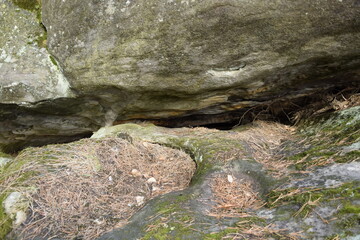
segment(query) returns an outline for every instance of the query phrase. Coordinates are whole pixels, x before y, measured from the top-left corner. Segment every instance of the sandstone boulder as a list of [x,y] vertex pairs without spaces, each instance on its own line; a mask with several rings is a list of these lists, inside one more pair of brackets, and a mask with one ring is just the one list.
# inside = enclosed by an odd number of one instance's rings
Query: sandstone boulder
[[[249,100],[257,102],[271,99],[279,95],[290,95],[297,91],[304,93],[320,84],[326,86],[343,81],[358,80],[360,38],[359,26],[360,6],[358,0],[346,1],[307,0],[302,2],[217,0],[205,1],[183,0],[154,0],[146,1],[126,0],[86,1],[82,0],[66,1],[58,0],[52,1],[44,0],[43,5],[43,22],[48,32],[48,49],[59,62],[72,87],[82,94],[99,95],[104,88],[120,90],[123,94],[106,96],[115,112],[114,118],[119,120],[137,118],[152,118],[178,116],[194,110],[212,114],[236,109],[253,104]],[[115,103],[115,99],[121,99],[121,104]]]
[[56,65],[55,60],[50,56],[45,47],[46,43],[46,33],[39,23],[35,13],[16,6],[10,1],[2,0],[0,3],[0,19],[1,23],[0,28],[1,33],[0,40],[0,103],[8,103],[23,104],[36,102],[44,100],[71,96],[70,86],[60,70]]
[[[232,120],[238,121],[247,110],[260,105],[265,106],[278,99],[295,99],[336,86],[340,88],[359,84],[360,48],[360,5],[358,0],[341,1],[307,0],[301,2],[216,0],[198,1],[190,0],[144,1],[130,0],[112,1],[58,0],[48,1],[2,0],[0,9],[3,35],[0,39],[0,146],[3,150],[14,151],[28,145],[41,145],[46,143],[68,141],[88,135],[105,125],[137,120],[149,120],[165,126],[195,126]],[[179,118],[192,120],[179,123]],[[285,107],[279,106],[280,113]]]

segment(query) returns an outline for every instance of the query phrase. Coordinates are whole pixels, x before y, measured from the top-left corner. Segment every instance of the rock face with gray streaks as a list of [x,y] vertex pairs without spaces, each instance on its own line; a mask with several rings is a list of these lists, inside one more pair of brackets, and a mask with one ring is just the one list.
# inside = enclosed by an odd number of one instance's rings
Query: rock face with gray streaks
[[36,102],[48,99],[67,97],[71,96],[70,86],[57,66],[52,62],[49,54],[43,46],[44,37],[46,33],[37,20],[34,13],[15,7],[10,1],[2,0],[0,8],[0,19],[1,23],[0,27],[2,35],[0,38],[0,103],[15,103],[15,104]]
[[[70,109],[77,105],[76,100],[67,100],[69,106],[62,106],[63,99],[71,99],[74,95],[70,89],[69,83],[46,49],[46,33],[39,23],[35,11],[29,11],[15,5],[9,0],[0,0],[0,28],[1,32],[0,41],[0,147],[6,148],[9,144],[15,149],[30,142],[37,144],[69,139],[67,137],[91,131],[92,127],[89,127],[89,121],[79,116],[73,116]],[[81,115],[81,110],[77,107],[76,113]],[[65,113],[66,116],[58,116]],[[47,105],[46,110],[43,105]]]
[[[47,32],[47,43],[45,39],[45,33],[37,21],[34,13],[14,6],[9,0],[2,0],[1,15],[3,35],[0,39],[0,117],[5,120],[0,126],[0,146],[14,149],[24,145],[55,141],[60,135],[63,140],[70,140],[76,135],[87,134],[106,124],[137,119],[164,119],[200,115],[198,125],[220,120],[208,118],[208,114],[220,114],[235,110],[244,111],[248,108],[280,98],[294,98],[306,95],[320,89],[342,84],[359,83],[360,41],[359,24],[360,5],[358,0],[341,1],[309,0],[300,2],[216,0],[198,1],[193,0],[141,1],[137,0],[103,1],[67,0],[42,1],[42,22]],[[47,49],[38,47],[39,43],[43,45],[47,44]],[[77,128],[70,124],[65,122],[74,122]]]
[[359,23],[360,6],[357,1],[335,1],[331,2],[322,0],[297,2],[239,1],[235,0],[215,1],[170,0],[166,1],[155,0],[147,1],[128,0],[116,1],[111,0],[101,1],[57,1],[43,1],[43,21],[48,31],[48,44],[49,50],[59,62],[72,87],[84,94],[96,94],[99,87],[120,89],[130,94],[120,109],[127,109],[118,118],[143,118],[180,115],[189,110],[196,110],[208,113],[214,113],[238,108],[244,105],[244,100],[262,101],[273,98],[275,94],[285,95],[294,90],[304,90],[305,86],[314,87],[316,83],[329,84],[333,81],[340,81],[344,75],[355,79],[360,65],[358,48],[360,40]]

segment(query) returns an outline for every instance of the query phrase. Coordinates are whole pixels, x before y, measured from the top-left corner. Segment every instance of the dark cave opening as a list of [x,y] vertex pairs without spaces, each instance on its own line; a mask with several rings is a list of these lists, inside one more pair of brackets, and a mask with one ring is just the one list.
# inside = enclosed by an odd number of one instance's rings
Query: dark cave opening
[[34,137],[30,140],[26,141],[20,141],[15,144],[10,144],[6,146],[5,146],[1,149],[4,153],[9,154],[15,156],[22,150],[28,147],[39,147],[44,146],[50,144],[57,144],[68,143],[80,140],[80,139],[89,138],[92,136],[93,132],[85,132],[87,133],[75,134],[77,135],[68,136],[62,135],[64,136],[52,135],[54,136],[46,135],[41,135]]
[[[273,121],[288,125],[295,125],[303,119],[315,115],[322,114],[343,109],[350,106],[360,105],[360,88],[356,85],[350,86],[339,86],[326,89],[320,90],[308,95],[296,97],[283,96],[278,98],[265,101],[253,106],[234,111],[229,111],[218,114],[194,114],[190,113],[186,116],[176,118],[158,119],[139,119],[117,122],[113,125],[133,122],[148,122],[159,126],[171,128],[190,127],[202,127],[221,130],[230,130],[238,126],[248,124],[257,120],[268,121]],[[84,133],[72,135],[43,135],[35,136],[29,140],[20,141],[15,144],[10,144],[7,146],[3,146],[2,151],[6,153],[16,154],[23,149],[31,146],[36,147],[49,144],[62,143],[66,143],[79,140],[83,138],[89,138],[94,133],[89,131]]]
[[285,96],[273,100],[265,101],[254,106],[234,111],[217,114],[198,114],[182,117],[157,120],[148,120],[156,125],[170,128],[185,127],[203,127],[222,130],[230,130],[237,126],[247,124],[257,120],[269,121],[273,121],[288,125],[295,125],[303,119],[315,115],[336,111],[354,105],[360,105],[360,88],[356,86],[339,86],[328,89],[317,91],[309,95],[292,98]]

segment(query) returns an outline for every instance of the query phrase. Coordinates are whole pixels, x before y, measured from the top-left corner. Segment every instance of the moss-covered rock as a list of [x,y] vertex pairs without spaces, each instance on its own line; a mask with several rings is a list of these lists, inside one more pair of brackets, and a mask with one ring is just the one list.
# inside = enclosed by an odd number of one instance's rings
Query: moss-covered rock
[[295,167],[300,170],[304,170],[310,167],[325,165],[335,162],[344,163],[359,160],[360,154],[359,142],[360,140],[360,116],[359,118],[360,107],[356,106],[336,113],[330,113],[308,119],[299,124],[299,132],[301,136],[308,138],[303,149],[300,153],[289,158],[295,162]]
[[[126,133],[136,139],[140,139],[182,149],[192,156],[197,164],[197,171],[189,188],[183,191],[167,195],[153,200],[141,211],[135,215],[130,223],[121,229],[105,235],[99,239],[220,239],[232,233],[237,234],[254,226],[265,227],[266,221],[251,214],[251,207],[242,210],[244,216],[252,215],[248,218],[242,218],[236,215],[228,214],[228,218],[221,218],[219,212],[214,212],[218,203],[215,196],[219,190],[214,189],[214,179],[223,179],[230,175],[237,182],[249,182],[256,191],[259,201],[265,198],[265,193],[283,181],[274,179],[259,162],[256,162],[254,154],[255,150],[254,145],[246,142],[247,137],[254,136],[251,131],[257,131],[257,124],[232,131],[221,131],[202,128],[193,128],[169,129],[148,124],[124,124],[115,126],[102,128],[91,137],[100,139],[106,136],[115,136]],[[272,146],[277,144],[271,142],[275,134],[256,139],[254,144]],[[263,126],[268,131],[274,126],[270,124]],[[265,231],[263,236],[271,237],[272,233]],[[226,179],[223,187],[230,183]],[[284,131],[280,127],[277,131]],[[251,232],[247,236],[252,237]]]
[[2,2],[0,10],[1,26],[2,35],[0,39],[0,49],[1,53],[0,60],[0,66],[1,72],[0,77],[1,81],[0,88],[0,103],[14,103],[18,104],[22,102],[35,102],[47,99],[65,97],[71,96],[68,82],[56,66],[49,60],[49,55],[44,47],[43,49],[46,33],[36,16],[41,12],[40,3],[36,0],[15,0],[13,1],[7,0]]
[[6,235],[12,230],[12,220],[10,216],[6,214],[4,209],[3,206],[3,202],[5,198],[5,196],[3,193],[0,198],[0,222],[1,220],[0,229],[0,238],[2,239],[6,239]]
[[18,192],[11,192],[2,203],[6,214],[11,218],[14,220],[15,227],[25,222],[27,217],[26,212],[28,209],[29,205],[29,201],[22,193]]
[[303,140],[297,145],[296,154],[286,157],[290,167],[301,171],[291,175],[291,180],[268,194],[267,205],[271,210],[261,210],[260,215],[268,218],[280,228],[287,228],[293,231],[303,231],[309,235],[305,239],[315,239],[319,237],[326,238],[337,237],[343,239],[351,239],[350,236],[359,234],[359,225],[358,216],[360,168],[358,143],[360,139],[360,130],[359,107],[354,107],[337,112],[324,114],[307,119],[299,124],[298,134]]
[[11,155],[7,154],[4,153],[0,151],[0,168],[4,167],[7,163],[9,163],[12,159]]
[[[54,99],[61,99],[74,96],[71,90],[68,82],[59,68],[53,62],[46,48],[46,30],[40,22],[41,8],[40,4],[38,0],[5,0],[0,2],[0,32],[2,33],[0,37],[0,112],[1,124],[0,131],[0,150],[18,151],[25,142],[29,144],[31,136],[38,135],[44,135],[34,129],[45,127],[43,123],[39,124],[45,117],[33,112],[34,108],[37,108],[35,103],[39,103],[43,106],[44,101],[48,101],[54,105]],[[58,135],[57,140],[60,140],[60,135],[65,135],[57,131],[56,127],[48,127],[47,135]],[[34,142],[40,143],[34,137]],[[55,108],[50,108],[49,113]],[[56,116],[56,110],[52,112]]]
[[12,0],[13,3],[21,8],[31,11],[36,11],[40,9],[41,9],[41,0]]
[[[267,165],[255,164],[251,167],[252,161],[236,161],[232,163],[230,168],[233,174],[238,171],[246,173],[263,188],[263,194],[264,207],[259,209],[252,215],[252,219],[232,217],[221,218],[221,223],[203,213],[211,210],[198,203],[204,196],[212,198],[204,193],[208,187],[208,179],[214,177],[213,173],[214,169],[226,172],[226,167],[219,162],[212,164],[202,173],[203,177],[198,181],[194,181],[192,186],[188,190],[156,199],[133,217],[130,224],[98,239],[125,239],[129,238],[152,239],[221,239],[226,236],[246,236],[250,239],[255,237],[248,229],[256,229],[264,233],[263,238],[270,238],[291,239],[295,236],[303,236],[298,239],[332,239],[336,237],[347,239],[359,233],[358,213],[359,209],[359,180],[360,166],[356,157],[345,163],[336,163],[336,159],[330,154],[323,154],[318,147],[321,143],[329,147],[329,151],[340,150],[355,151],[359,138],[355,137],[359,130],[358,107],[354,107],[346,110],[317,117],[313,117],[301,123],[293,137],[288,139],[279,146],[279,152],[271,158],[272,165],[277,165],[279,158],[288,163],[289,170],[287,178],[275,180],[268,177],[271,172],[259,171],[260,168],[266,169]],[[204,156],[215,156],[217,151],[211,152],[211,145],[207,140],[207,136],[212,136],[214,141],[224,142],[224,146],[233,144],[231,135],[236,133],[231,131],[226,132],[216,131],[205,134],[198,130],[165,129],[151,125],[142,125],[126,124],[102,129],[92,137],[101,137],[109,134],[114,135],[124,132],[132,136],[153,142],[158,140],[160,143],[185,149],[197,160],[202,150],[212,153]],[[299,154],[303,157],[309,155],[307,169],[309,173],[293,172],[293,161],[298,161]],[[235,129],[240,134],[244,134],[256,125]],[[238,141],[241,151],[250,150],[245,142]],[[257,157],[253,149],[247,154],[262,163]],[[317,164],[319,155],[323,158],[324,164]],[[204,157],[205,162],[211,161],[211,157]],[[272,229],[263,230],[270,223]],[[258,140],[264,135],[257,136],[252,133]],[[143,220],[150,216],[151,221]],[[344,146],[353,146],[345,149]],[[259,175],[267,178],[261,179]],[[345,135],[339,134],[346,131]]]

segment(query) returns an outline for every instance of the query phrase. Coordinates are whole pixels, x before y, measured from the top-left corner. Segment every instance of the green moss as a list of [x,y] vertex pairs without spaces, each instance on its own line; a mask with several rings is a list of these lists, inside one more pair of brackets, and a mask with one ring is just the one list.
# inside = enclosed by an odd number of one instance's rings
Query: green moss
[[[39,47],[46,48],[47,37],[47,33],[46,29],[42,23],[41,6],[41,0],[12,0],[15,5],[19,7],[28,11],[34,12],[36,14],[36,18],[42,30],[44,30],[39,33],[36,33],[36,36],[35,41]],[[28,42],[28,44],[32,44],[32,42]]]
[[354,205],[350,203],[345,203],[345,204],[341,210],[340,209],[339,213],[350,213],[359,214],[360,212],[360,205]]
[[0,239],[5,239],[6,235],[11,231],[12,227],[12,221],[10,217],[4,212],[3,206],[3,202],[6,198],[7,196],[6,194],[2,194],[0,197]]
[[[265,219],[254,216],[252,217],[247,217],[241,218],[241,220],[233,226],[216,233],[212,233],[204,234],[202,239],[209,240],[216,240],[227,239],[226,237],[230,234],[234,233],[238,233],[244,235],[242,232],[245,230],[251,229],[254,225],[262,227],[268,226]],[[282,237],[279,235],[274,235],[270,233],[264,232],[262,236],[260,237],[266,237],[268,238],[277,237],[278,240]],[[252,239],[251,236],[248,236],[248,239]]]
[[[336,226],[340,229],[350,229],[356,227],[360,226],[359,225],[360,220],[360,216],[358,215],[350,215],[352,216],[347,216],[342,218],[341,220],[336,223]],[[351,231],[347,231],[346,234],[348,235],[352,235],[352,233]]]
[[[42,161],[42,158],[35,154],[36,152],[36,148],[28,148],[20,153],[15,160],[8,164],[3,168],[0,169],[0,185],[4,185],[3,183],[7,181],[7,179],[11,178],[11,184],[10,186],[8,182],[7,184],[7,188],[11,188],[15,187],[20,186],[24,187],[24,182],[39,174],[36,170],[31,170],[23,171],[24,167],[24,166],[29,165],[35,164],[37,162]],[[16,175],[16,178],[12,177]]]
[[146,232],[145,236],[142,238],[143,240],[154,239],[158,240],[167,239],[183,239],[182,236],[187,235],[191,235],[193,231],[191,230],[192,224],[190,223],[194,222],[194,216],[187,210],[181,205],[186,202],[193,197],[189,194],[185,194],[183,195],[177,195],[171,196],[171,199],[165,200],[162,201],[155,206],[157,218],[152,221],[145,227],[144,232]]
[[[46,48],[47,46],[47,32],[45,31],[42,33],[38,34],[36,39],[35,40],[36,44],[40,47],[42,48]],[[52,62],[51,56],[50,59]]]
[[355,130],[355,131],[359,129],[358,127],[360,123],[358,114],[360,107],[353,107],[339,112],[326,114],[308,119],[301,123],[300,127],[302,131],[307,132],[313,135],[320,133],[323,134],[327,132],[331,133],[336,132],[340,133],[340,132],[345,130],[348,132]]
[[38,21],[40,25],[42,21],[41,12],[41,0],[12,0],[15,5],[21,8],[35,13],[37,19]]
[[[307,139],[306,144],[311,146],[311,148],[304,151],[289,158],[291,160],[298,162],[294,167],[298,170],[305,170],[311,166],[322,165],[322,163],[330,163],[334,161],[343,163],[355,160],[359,158],[359,151],[356,151],[345,154],[345,156],[341,156],[342,147],[348,146],[360,140],[360,120],[358,114],[360,107],[354,107],[352,108],[335,113],[328,114],[306,120],[299,126],[299,134]],[[299,164],[299,160],[303,160]]]
[[226,139],[221,138],[217,136],[201,137],[192,137],[184,136],[186,137],[174,138],[169,138],[166,146],[180,149],[184,151],[192,157],[197,165],[197,169],[195,175],[193,176],[191,184],[195,184],[202,180],[203,176],[217,165],[224,163],[216,159],[217,154],[221,152],[226,152],[230,150],[235,148],[242,149],[243,147],[238,141]]
[[[354,181],[355,182],[346,183],[337,188],[319,189],[303,189],[299,192],[295,194],[290,194],[297,190],[292,188],[281,190],[275,190],[271,191],[268,195],[266,206],[270,208],[289,204],[296,205],[302,210],[298,216],[305,216],[311,212],[316,206],[322,202],[328,202],[334,199],[347,199],[345,200],[354,199],[360,199],[360,186],[358,182]],[[314,201],[317,200],[317,205],[306,204],[310,201]]]
[[300,135],[307,139],[305,144],[312,146],[300,153],[299,153],[288,158],[288,159],[297,163],[294,166],[296,170],[306,170],[311,167],[327,164],[334,162],[344,163],[359,159],[360,151],[355,151],[344,154],[346,155],[341,154],[343,148],[359,141],[360,137],[360,122],[357,116],[357,110],[360,108],[353,108],[356,110],[349,109],[341,112],[314,118],[306,121],[298,127]]
[[155,227],[150,231],[148,231],[144,237],[143,236],[142,240],[148,240],[152,239],[161,240],[167,240],[169,236],[168,235],[168,234],[171,230],[168,226],[161,222],[161,220],[158,220],[151,224]]
[[188,215],[182,215],[184,216],[180,216],[178,219],[182,222],[189,222],[194,220],[194,218]]
[[[165,239],[182,239],[182,236],[192,233],[191,226],[192,225],[188,223],[193,220],[193,217],[184,213],[180,211],[175,210],[174,206],[170,206],[169,208],[165,208],[160,211],[162,217],[148,224],[148,230],[151,225],[150,231],[147,230],[145,235],[142,239],[146,240],[151,239],[156,239],[160,240]],[[168,221],[169,216],[171,215],[172,220]]]
[[278,195],[278,193],[274,194],[275,195],[270,195],[270,199],[267,202],[267,207],[278,206],[285,204],[294,204],[298,206],[298,211],[301,211],[295,216],[299,216],[301,217],[306,216],[312,211],[315,206],[306,204],[307,202],[316,200],[320,198],[319,194],[312,194],[307,192],[298,194],[293,196],[286,197],[277,201],[276,201],[281,195],[282,194],[288,194],[295,189],[287,189],[289,190],[283,192]]
[[38,11],[40,8],[40,0],[12,0],[15,5],[23,9],[30,11]]
[[28,171],[21,174],[22,175],[15,180],[17,181],[14,181],[14,184],[17,185],[17,184],[19,185],[32,178],[33,177],[38,175],[39,173],[40,172],[32,171]]
[[326,237],[325,240],[336,240],[340,239],[340,236],[337,234],[333,234],[331,235]]
[[322,145],[314,146],[308,150],[292,156],[287,159],[291,161],[298,162],[294,165],[297,171],[298,170],[305,170],[309,167],[313,166],[317,166],[315,165],[322,160],[330,158],[336,154],[337,152],[332,150],[332,148],[327,144],[320,144]]
[[213,165],[211,163],[207,162],[202,162],[204,163],[197,164],[197,168],[195,173],[191,180],[191,185],[201,182],[203,178],[208,171],[213,168]]
[[7,158],[11,158],[11,155],[4,153],[0,151],[0,157]]
[[233,233],[237,233],[238,231],[238,229],[234,228],[228,228],[220,232],[216,233],[212,233],[204,235],[204,240],[221,240],[229,234]]
[[160,221],[162,220],[158,220],[152,225],[154,226],[153,230],[147,232],[145,236],[141,239],[146,240],[166,240],[170,239],[179,240],[184,239],[184,236],[189,235],[191,235],[193,231],[192,230],[189,226],[178,222],[173,222],[167,223]]
[[[218,240],[222,239],[226,236],[231,233],[241,233],[245,229],[250,229],[254,225],[261,226],[265,226],[267,225],[265,220],[256,216],[252,217],[248,217],[242,218],[240,222],[218,232],[204,233],[201,227],[199,228],[197,220],[195,220],[195,217],[188,213],[177,205],[167,201],[158,206],[158,210],[162,213],[160,218],[148,224],[147,228],[145,229],[146,235],[141,239],[145,240],[156,239],[156,240],[169,239],[195,239]],[[179,204],[183,201],[187,200],[188,197],[184,196],[184,199],[179,199]],[[200,229],[198,231],[194,231],[194,229]]]
[[57,62],[53,56],[49,56],[50,59],[52,63],[56,66],[58,66]]
[[161,216],[166,216],[173,212],[180,211],[182,210],[181,204],[191,199],[193,195],[189,194],[182,194],[175,197],[175,196],[170,200],[165,200],[157,204],[156,209],[156,211],[157,213],[163,215]]
[[337,156],[335,157],[335,161],[338,163],[345,163],[360,159],[360,151],[351,151],[353,152],[349,152],[342,156]]
[[0,171],[0,183],[1,183],[8,177],[17,172],[21,170],[22,166],[28,162],[24,159],[19,159],[18,161],[14,161],[7,165],[3,168]]

